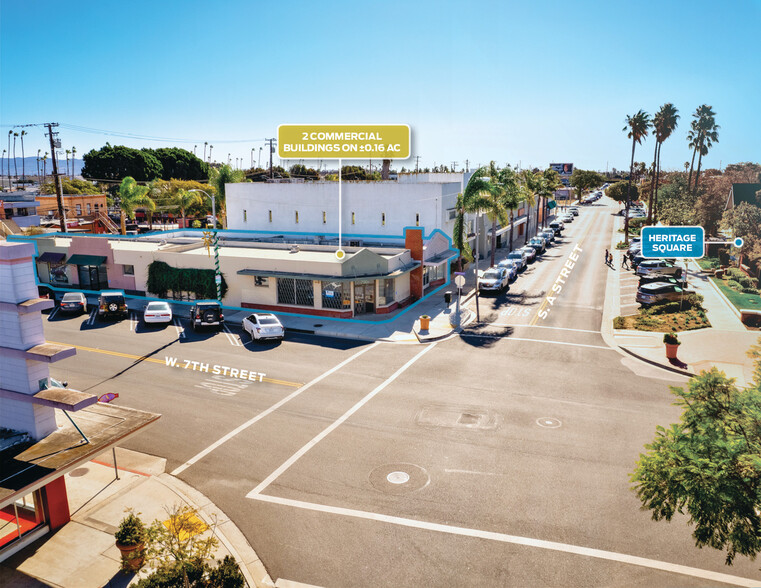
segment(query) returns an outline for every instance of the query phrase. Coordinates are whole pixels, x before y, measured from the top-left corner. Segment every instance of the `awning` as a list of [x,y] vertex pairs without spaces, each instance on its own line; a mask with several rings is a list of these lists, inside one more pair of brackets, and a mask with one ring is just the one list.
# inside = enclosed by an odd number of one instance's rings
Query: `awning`
[[66,254],[62,253],[52,252],[45,252],[38,257],[37,261],[41,262],[54,263],[59,263],[65,259]]
[[385,274],[346,276],[340,276],[299,273],[283,272],[267,270],[260,270],[244,269],[237,272],[238,275],[263,277],[286,278],[290,278],[332,282],[349,282],[361,280],[385,279],[398,277],[410,272],[420,265],[420,262],[416,261],[411,264],[404,267]]
[[75,254],[70,257],[66,263],[71,265],[86,266],[97,266],[102,264],[108,259],[104,256],[85,255],[79,254]]
[[435,267],[440,266],[447,262],[450,259],[457,257],[457,251],[448,250],[438,254],[428,259],[425,259],[423,263],[424,266],[433,266]]

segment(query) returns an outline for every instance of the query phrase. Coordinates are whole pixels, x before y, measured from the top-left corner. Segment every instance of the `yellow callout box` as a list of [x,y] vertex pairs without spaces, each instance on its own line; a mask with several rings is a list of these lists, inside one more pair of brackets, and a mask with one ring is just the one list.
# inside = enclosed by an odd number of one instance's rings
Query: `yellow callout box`
[[345,125],[324,125],[280,125],[277,131],[278,156],[283,159],[406,159],[410,157],[410,129],[408,125],[373,124]]

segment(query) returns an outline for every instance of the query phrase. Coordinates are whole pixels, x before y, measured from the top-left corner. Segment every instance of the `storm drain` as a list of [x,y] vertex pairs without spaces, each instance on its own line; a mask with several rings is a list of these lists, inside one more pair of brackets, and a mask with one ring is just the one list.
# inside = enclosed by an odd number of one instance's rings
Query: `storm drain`
[[499,426],[501,419],[498,413],[488,408],[469,406],[445,405],[426,405],[418,412],[415,419],[417,424],[426,427],[441,427],[480,430],[493,430]]
[[369,475],[369,480],[371,484],[375,489],[384,493],[397,495],[404,494],[418,490],[428,485],[430,479],[425,469],[414,464],[406,463],[394,463],[392,464],[385,464],[377,467],[372,470]]

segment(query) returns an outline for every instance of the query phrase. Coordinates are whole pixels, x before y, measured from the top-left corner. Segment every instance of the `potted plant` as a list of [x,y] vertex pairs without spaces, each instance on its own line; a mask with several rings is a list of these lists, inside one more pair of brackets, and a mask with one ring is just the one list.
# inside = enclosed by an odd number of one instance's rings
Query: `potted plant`
[[666,333],[663,338],[663,341],[666,347],[666,355],[667,359],[677,359],[677,353],[680,342],[675,332],[671,333]]
[[122,569],[126,572],[137,572],[143,565],[145,554],[146,529],[144,524],[137,514],[130,508],[127,515],[122,520],[115,534],[116,546],[120,551],[122,556]]
[[420,326],[421,330],[428,330],[430,325],[430,316],[428,315],[424,315],[420,316]]

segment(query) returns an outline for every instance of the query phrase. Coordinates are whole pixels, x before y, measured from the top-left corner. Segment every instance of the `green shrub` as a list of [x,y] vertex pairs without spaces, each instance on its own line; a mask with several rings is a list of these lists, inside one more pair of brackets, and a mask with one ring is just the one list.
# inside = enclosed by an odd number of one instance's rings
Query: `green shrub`
[[624,329],[625,327],[625,321],[624,317],[619,316],[614,318],[613,323],[613,328],[616,329]]
[[[163,262],[155,261],[148,266],[148,279],[146,284],[148,291],[162,298],[166,297],[167,291],[180,292],[186,291],[195,293],[196,299],[216,299],[216,292],[215,271],[211,270],[191,268],[175,268]],[[221,286],[221,296],[224,297],[228,288],[224,275],[221,275],[222,279]]]
[[730,278],[727,282],[727,286],[732,289],[739,292],[742,291],[742,287],[740,283]]
[[701,295],[695,293],[685,294],[683,301],[683,309],[693,308],[698,309],[703,309],[702,304],[705,298]]
[[673,333],[668,333],[664,334],[663,341],[666,344],[673,344],[678,345],[681,343],[680,342],[676,334],[677,333],[671,332]]
[[202,226],[201,221],[197,220],[194,220],[191,225],[192,228],[195,229],[200,229]]
[[757,288],[749,287],[748,288],[744,288],[743,287],[742,292],[748,294],[753,294],[757,295],[759,294],[759,290]]
[[127,546],[131,546],[138,545],[146,540],[146,527],[140,518],[130,509],[127,516],[123,518],[115,534],[115,538],[118,543]]

